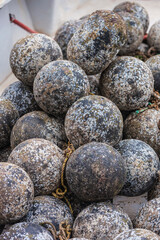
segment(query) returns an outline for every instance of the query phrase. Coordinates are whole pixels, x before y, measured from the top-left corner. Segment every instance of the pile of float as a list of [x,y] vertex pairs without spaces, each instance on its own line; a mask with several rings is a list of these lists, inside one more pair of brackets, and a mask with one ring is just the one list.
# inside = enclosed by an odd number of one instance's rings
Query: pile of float
[[[160,239],[160,183],[158,183],[159,171],[160,141],[160,95],[160,41],[160,21],[155,23],[151,28],[145,41],[144,36],[148,30],[149,18],[145,9],[137,3],[125,2],[115,7],[113,11],[99,10],[78,20],[67,21],[56,31],[55,40],[43,34],[32,34],[18,41],[13,47],[10,57],[10,64],[13,72],[19,81],[11,84],[5,89],[0,99],[0,218],[1,240],[52,240],[58,239],[63,240],[71,238],[75,239],[108,240],[156,240]],[[142,207],[133,221],[122,209],[113,204],[113,198],[117,195],[132,197],[141,195],[152,190],[150,200]],[[147,61],[140,60],[144,55]]]

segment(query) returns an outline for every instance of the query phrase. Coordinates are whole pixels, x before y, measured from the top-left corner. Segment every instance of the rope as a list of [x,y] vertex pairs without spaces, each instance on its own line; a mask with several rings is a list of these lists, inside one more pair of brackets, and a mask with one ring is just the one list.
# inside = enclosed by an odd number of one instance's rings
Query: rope
[[63,199],[64,198],[68,205],[72,214],[73,214],[73,211],[71,205],[69,201],[65,196],[65,195],[67,192],[67,187],[64,182],[64,178],[65,168],[68,160],[71,155],[75,149],[74,148],[73,144],[69,143],[68,142],[68,146],[66,150],[65,151],[65,155],[66,157],[64,161],[62,166],[61,179],[61,184],[62,188],[57,188],[55,194],[53,191],[52,195],[57,198],[59,199]]

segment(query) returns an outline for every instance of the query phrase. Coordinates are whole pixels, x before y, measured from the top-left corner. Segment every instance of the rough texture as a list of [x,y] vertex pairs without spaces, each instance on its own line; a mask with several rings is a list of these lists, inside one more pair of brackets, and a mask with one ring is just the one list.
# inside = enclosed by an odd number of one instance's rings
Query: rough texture
[[54,38],[57,43],[58,43],[61,48],[63,54],[63,58],[66,59],[67,59],[67,47],[70,40],[74,34],[76,32],[83,22],[83,18],[82,20],[73,20],[67,21],[61,25],[59,29],[57,30],[55,34],[55,38]]
[[160,19],[159,21],[152,25],[148,34],[147,41],[151,48],[152,47],[153,47],[160,52]]
[[11,84],[3,91],[2,96],[11,101],[17,110],[18,110],[19,114],[20,117],[25,114],[32,111],[36,110],[40,109],[39,108],[35,100],[32,92],[30,88],[22,83],[23,82],[17,81]]
[[117,14],[113,12],[109,11],[102,10],[102,11],[98,10],[90,15],[86,20],[76,32],[71,39],[68,45],[67,51],[67,55],[68,59],[76,63],[85,70],[86,74],[93,75],[99,73],[105,69],[115,57],[125,42],[126,32],[125,25],[121,17]]
[[143,205],[143,206],[140,210],[134,222],[135,227],[138,228],[142,228],[150,230],[154,232],[159,235],[160,235],[160,227],[159,229],[160,223],[160,198],[156,198],[152,200]]
[[66,115],[65,122],[65,129],[67,137],[74,146],[76,148],[82,145],[93,141],[102,142],[108,143],[110,145],[114,145],[119,142],[122,136],[123,122],[122,116],[117,106],[108,99],[100,96],[90,96],[84,97],[78,100],[71,106]]
[[25,215],[24,221],[40,224],[41,223],[48,222],[52,223],[55,227],[58,232],[59,230],[59,224],[62,222],[68,221],[68,222],[72,227],[73,219],[72,215],[70,211],[70,210],[66,204],[59,199],[49,196],[39,196],[34,199],[33,204],[26,216]]
[[48,64],[41,69],[38,73],[35,79],[34,84],[34,95],[37,102],[40,107],[46,112],[55,116],[64,115],[67,111],[70,106],[78,99],[89,94],[90,89],[89,82],[87,76],[83,70],[76,64],[70,61],[64,60],[58,60],[60,61],[55,61]]
[[159,159],[157,155],[153,149],[147,144],[146,143],[139,140],[134,139],[130,139],[128,140],[124,140],[119,142],[115,147],[121,154],[123,158],[127,174],[125,183],[121,191],[121,194],[127,196],[136,196],[141,195],[146,192],[149,191],[156,181],[157,174],[159,165]]
[[160,237],[154,233],[148,230],[144,229],[140,229],[136,228],[138,229],[134,229],[126,231],[125,231],[121,233],[117,236],[116,236],[114,240],[160,240]]
[[126,174],[123,161],[121,154],[112,147],[104,143],[91,142],[82,146],[72,153],[67,163],[66,170],[66,179],[69,186],[72,192],[74,192],[76,196],[80,199],[84,201],[88,201],[92,202],[109,200],[119,193],[123,186],[125,181]]
[[8,100],[3,97],[0,97],[0,149],[4,148],[4,147],[9,145],[11,131],[13,126],[18,118],[19,118],[19,116],[18,112],[12,103]]
[[90,86],[90,93],[97,95],[100,95],[99,84],[100,74],[96,74],[98,75],[88,75],[88,78]]
[[64,162],[64,156],[62,150],[56,146],[56,145],[49,141],[48,140],[35,138],[36,139],[30,139],[25,141],[21,143],[16,147],[14,149],[10,155],[8,161],[21,167],[28,173],[30,177],[34,184],[35,194],[36,195],[44,195],[51,194],[58,186],[59,188],[61,174],[62,162]]
[[61,149],[67,140],[66,137],[64,130],[64,127],[62,123],[56,119],[52,117],[49,117],[46,113],[39,111],[34,111],[23,116],[17,121],[12,130],[11,137],[11,145],[12,149],[18,145],[20,143],[28,139],[35,138],[43,138],[52,142],[59,146]]
[[145,62],[152,72],[154,79],[154,88],[156,91],[160,91],[160,55],[156,55],[150,58]]
[[121,49],[119,53],[121,55],[126,55],[129,53],[134,52],[141,43],[142,43],[144,35],[144,29],[142,23],[132,14],[128,12],[123,11],[118,13],[122,18],[124,20],[126,27],[126,38],[127,38],[126,42],[122,48]]
[[1,161],[0,166],[0,225],[16,221],[20,219],[27,213],[31,206],[33,200],[34,192],[34,187],[32,182],[30,178],[26,172],[21,168],[15,165],[16,164],[6,163],[2,163]]
[[0,162],[7,162],[8,160],[8,158],[11,152],[11,147],[9,146],[10,147],[6,147],[2,149],[0,149]]
[[21,222],[21,223],[14,224],[13,226],[12,226],[0,236],[0,239],[3,240],[55,240],[49,231],[48,231],[43,227],[37,224]]
[[110,64],[110,65],[102,74],[100,80],[100,89],[103,96],[107,97],[111,100],[118,106],[120,110],[128,110],[126,111],[137,109],[147,105],[153,91],[154,81],[151,71],[145,63],[140,60],[136,58],[127,56],[123,56],[118,58]]
[[85,238],[70,238],[72,239],[68,239],[71,240],[88,240]]
[[143,25],[144,29],[144,33],[146,33],[149,25],[149,16],[145,8],[136,2],[137,3],[133,2],[130,2],[127,1],[123,2],[117,5],[113,10],[114,12],[118,13],[124,11],[128,12],[137,18]]
[[147,143],[155,150],[159,157],[160,155],[160,130],[159,132],[160,111],[155,109],[149,109],[139,114],[138,114],[135,112],[130,114],[127,118],[124,123],[124,138],[131,139],[138,139],[143,141]]
[[75,220],[73,227],[73,237],[76,238],[86,238],[92,240],[104,239],[107,240],[113,240],[115,236],[119,234],[119,233],[129,229],[132,228],[132,223],[130,219],[126,213],[123,213],[122,209],[115,207],[111,204],[110,204],[106,202],[102,203],[99,203],[93,204],[84,209],[77,217]]
[[137,50],[147,55],[149,48],[149,47],[146,43],[142,43],[138,46]]
[[43,34],[31,34],[24,38],[23,38],[16,42],[12,49],[10,56],[10,65],[13,72],[16,77],[25,84],[31,86],[33,85],[33,82],[36,75],[41,68],[48,63],[55,60],[61,59],[63,58],[61,49],[60,48],[56,41],[49,37]]

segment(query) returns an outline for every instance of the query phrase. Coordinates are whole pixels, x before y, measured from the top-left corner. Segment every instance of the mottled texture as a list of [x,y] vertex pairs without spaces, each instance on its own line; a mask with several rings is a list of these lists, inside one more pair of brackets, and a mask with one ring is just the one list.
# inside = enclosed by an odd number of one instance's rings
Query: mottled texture
[[125,24],[120,16],[114,12],[102,10],[98,10],[90,15],[73,36],[68,44],[67,55],[68,59],[76,63],[85,70],[86,74],[93,75],[102,72],[110,63],[115,57],[125,42],[126,34]]
[[67,163],[66,170],[66,178],[68,185],[72,192],[74,192],[76,196],[80,199],[84,201],[88,201],[92,202],[109,200],[119,193],[123,186],[125,181],[126,174],[123,161],[121,154],[112,147],[104,143],[93,142],[84,145],[79,148],[73,152],[69,159]]
[[148,44],[142,43],[138,46],[137,50],[147,55],[149,48],[149,46],[147,45]]
[[10,56],[10,65],[13,72],[16,77],[25,84],[31,86],[33,85],[33,82],[36,75],[41,68],[48,63],[63,58],[61,49],[60,48],[56,41],[49,37],[43,34],[31,34],[23,38],[16,42],[12,49]]
[[100,95],[99,84],[100,74],[96,74],[98,75],[88,75],[88,78],[90,86],[90,93],[97,95]]
[[147,229],[154,232],[159,235],[160,235],[160,198],[156,198],[152,200],[143,205],[138,214],[137,215],[136,220],[135,218],[134,224],[136,228],[142,228]]
[[76,32],[83,22],[83,18],[82,20],[71,20],[64,22],[56,32],[55,34],[55,38],[54,38],[55,40],[59,45],[61,49],[63,54],[63,58],[66,59],[67,59],[67,47],[70,40],[74,34]]
[[64,162],[64,156],[62,150],[56,146],[56,145],[49,141],[48,140],[35,138],[36,139],[30,139],[25,141],[21,143],[16,147],[14,148],[9,157],[8,162],[10,162],[19,166],[23,168],[29,175],[34,184],[35,194],[36,195],[44,195],[51,194],[58,186],[59,188],[61,174],[62,162]]
[[73,237],[76,238],[86,238],[92,240],[100,240],[98,239],[112,240],[116,237],[115,236],[122,232],[131,228],[132,228],[132,223],[130,219],[127,214],[123,212],[121,208],[115,207],[111,204],[106,202],[101,202],[103,203],[96,203],[89,206],[82,211],[77,217],[74,222],[73,229]]
[[160,52],[160,19],[159,21],[152,25],[149,32],[147,37],[147,41],[150,47],[154,47],[156,50]]
[[70,238],[72,239],[68,239],[71,240],[88,240],[85,238]]
[[9,146],[10,147],[6,147],[2,149],[0,149],[0,162],[7,162],[8,160],[8,158],[11,152],[11,147]]
[[141,195],[146,192],[149,191],[156,181],[157,174],[159,165],[159,159],[157,155],[153,149],[147,144],[146,143],[139,140],[134,139],[130,139],[128,140],[124,140],[119,142],[115,147],[121,154],[123,158],[124,163],[127,174],[125,183],[121,191],[121,194],[127,196],[137,196]]
[[118,106],[120,110],[128,110],[126,111],[137,109],[147,105],[153,91],[154,81],[151,71],[145,63],[138,59],[133,57],[127,56],[122,56],[113,61],[110,65],[102,74],[100,80],[100,85],[99,85],[102,95],[108,98],[114,102]]
[[22,223],[19,223],[15,224],[8,229],[9,230],[4,231],[4,232],[0,237],[1,240],[55,240],[49,231],[48,231],[43,227],[37,224],[21,222]]
[[116,240],[160,240],[160,237],[156,234],[148,230],[144,229],[137,228],[137,229],[128,230],[121,233],[113,239]]
[[31,206],[33,200],[34,192],[34,187],[32,182],[28,174],[21,168],[14,164],[0,162],[0,225],[16,221],[20,219],[27,213]]
[[38,224],[46,222],[51,222],[55,227],[58,232],[59,230],[59,225],[62,221],[63,222],[67,221],[71,226],[72,228],[73,219],[72,215],[68,206],[63,202],[59,199],[55,198],[51,196],[39,196],[34,199],[33,204],[26,216],[25,215],[24,221],[36,223]]
[[28,139],[35,138],[43,138],[52,142],[59,146],[61,148],[63,148],[63,146],[66,142],[67,141],[66,136],[64,131],[64,127],[62,123],[56,119],[52,117],[49,117],[46,113],[39,111],[35,111],[24,115],[17,121],[12,130],[11,137],[11,145],[12,149],[18,145],[20,143]]
[[123,2],[117,5],[113,10],[114,12],[118,13],[124,11],[128,12],[138,19],[143,25],[144,31],[144,33],[146,33],[149,25],[149,16],[145,8],[136,2],[130,2],[127,1]]
[[160,91],[160,55],[156,55],[151,57],[145,62],[148,67],[149,67],[152,72],[154,79],[154,88],[156,91]]
[[142,23],[132,14],[128,12],[122,11],[124,12],[119,12],[117,13],[121,16],[125,23],[126,27],[126,39],[127,37],[126,43],[122,47],[119,53],[121,55],[126,55],[131,52],[134,52],[141,43],[142,43],[144,35],[144,31]]
[[88,95],[90,90],[89,82],[87,76],[83,70],[76,64],[70,61],[64,60],[58,60],[60,61],[55,61],[48,64],[41,69],[38,73],[34,81],[34,95],[37,102],[40,107],[46,112],[55,116],[64,115],[67,111],[70,106],[77,100],[82,97]]
[[0,97],[0,149],[1,149],[9,145],[11,131],[13,126],[18,118],[19,118],[19,116],[18,112],[12,103],[8,100],[3,97]]
[[19,114],[20,117],[25,114],[32,111],[36,110],[40,109],[39,108],[35,100],[32,92],[30,88],[22,83],[23,82],[17,81],[11,84],[3,91],[2,96],[11,101],[17,110],[18,110]]
[[114,145],[120,141],[122,136],[123,125],[123,121],[122,116],[117,106],[108,99],[100,96],[90,96],[84,97],[76,101],[69,109],[66,115],[65,120],[65,129],[67,137],[72,144],[77,148],[83,144],[95,141],[98,142],[104,142],[110,145]]
[[124,138],[131,139],[138,139],[143,141],[150,145],[156,152],[158,155],[159,157],[160,155],[160,133],[159,128],[160,128],[159,124],[160,120],[160,111],[155,109],[150,109],[138,114],[135,112],[131,113],[126,119],[124,123],[124,135],[123,133]]

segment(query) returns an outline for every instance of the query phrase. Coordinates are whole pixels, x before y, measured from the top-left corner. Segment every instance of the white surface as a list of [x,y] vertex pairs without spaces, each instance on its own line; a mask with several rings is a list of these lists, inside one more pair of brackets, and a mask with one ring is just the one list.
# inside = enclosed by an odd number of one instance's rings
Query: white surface
[[12,0],[0,0],[0,8],[1,8],[9,2]]

